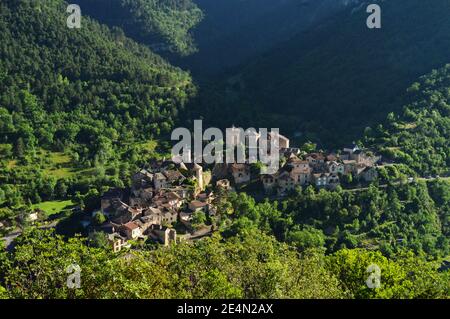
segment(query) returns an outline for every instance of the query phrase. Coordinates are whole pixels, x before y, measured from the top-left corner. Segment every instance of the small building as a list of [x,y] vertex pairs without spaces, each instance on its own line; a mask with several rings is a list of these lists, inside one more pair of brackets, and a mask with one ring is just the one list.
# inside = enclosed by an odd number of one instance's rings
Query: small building
[[306,159],[309,164],[309,165],[314,166],[320,165],[324,163],[325,162],[325,158],[323,154],[319,153],[311,153],[306,156]]
[[121,228],[122,232],[126,235],[127,239],[135,239],[142,235],[141,229],[139,227],[135,222],[129,222],[121,226]]
[[168,170],[164,172],[163,173],[166,178],[167,182],[169,185],[181,183],[184,179],[185,181],[185,176],[182,174],[177,170]]
[[167,179],[165,175],[161,173],[156,173],[154,176],[154,186],[156,190],[162,189],[163,188],[167,188],[168,184]]
[[345,174],[345,169],[344,164],[340,163],[336,161],[330,161],[332,162],[328,162],[328,169],[329,173],[334,174]]
[[177,234],[176,230],[174,229],[162,226],[155,226],[152,231],[152,232],[158,239],[163,245],[167,246],[171,244],[176,242]]
[[240,164],[234,163],[232,164],[231,165],[231,172],[233,176],[234,180],[236,184],[240,184],[244,183],[249,182],[251,178],[250,174],[250,170],[247,164]]
[[230,190],[231,188],[230,181],[227,179],[221,179],[216,182],[216,186],[221,189],[226,190]]
[[353,154],[355,152],[361,149],[358,146],[355,142],[352,142],[352,144],[345,146],[343,150],[345,154],[346,153]]
[[192,219],[192,212],[180,212],[179,214],[180,220],[182,223],[188,226],[190,226],[190,223]]
[[335,189],[340,183],[339,176],[337,174],[333,173],[327,176],[327,184],[326,186],[330,189]]
[[347,175],[351,174],[355,174],[357,169],[357,164],[355,160],[343,160],[344,170],[344,174]]
[[166,224],[171,224],[176,223],[178,217],[178,213],[176,211],[172,210],[167,210],[162,213],[162,222]]
[[279,194],[284,194],[287,192],[294,190],[297,184],[295,180],[292,178],[288,172],[283,172],[278,176],[277,180],[278,190]]
[[215,197],[213,192],[205,192],[198,194],[197,197],[198,200],[209,204],[213,201]]
[[192,212],[203,211],[206,213],[207,213],[208,209],[208,203],[196,200],[194,200],[189,203],[188,207]]
[[268,192],[272,191],[277,184],[277,180],[275,175],[274,175],[265,174],[261,176],[261,180],[265,191]]
[[295,183],[303,186],[309,183],[310,183],[311,175],[311,171],[308,167],[308,169],[302,170],[292,170],[290,173],[291,178],[295,181]]
[[315,186],[319,188],[324,187],[326,187],[328,184],[328,178],[329,174],[324,173],[320,173],[318,174],[313,174],[313,178]]
[[334,162],[338,160],[338,156],[335,153],[331,153],[326,156],[326,161],[329,162]]
[[138,188],[144,188],[148,187],[153,184],[153,182],[154,174],[150,172],[145,169],[141,169],[140,171],[132,176],[132,183],[133,187]]
[[29,213],[27,217],[27,221],[32,222],[34,222],[38,220],[39,216],[38,212],[34,211],[36,212],[33,212]]
[[114,252],[116,253],[122,250],[122,248],[127,246],[126,239],[119,234],[117,233],[111,233],[113,234],[108,234],[108,241],[110,244]]
[[177,209],[181,207],[183,203],[181,196],[179,195],[175,192],[171,191],[172,192],[168,192],[165,196],[166,202],[173,208]]

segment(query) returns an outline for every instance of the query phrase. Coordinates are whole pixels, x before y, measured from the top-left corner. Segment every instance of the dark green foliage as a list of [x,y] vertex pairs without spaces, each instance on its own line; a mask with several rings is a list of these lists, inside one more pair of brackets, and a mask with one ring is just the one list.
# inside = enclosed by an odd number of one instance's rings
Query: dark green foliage
[[118,31],[113,32],[86,18],[82,19],[82,29],[70,29],[66,27],[65,5],[62,1],[21,1],[2,1],[1,6],[0,34],[2,39],[0,47],[0,77],[7,79],[0,82],[0,115],[6,120],[1,129],[1,140],[13,144],[16,156],[21,157],[26,150],[38,146],[59,149],[71,147],[79,155],[79,161],[92,161],[105,162],[114,157],[113,151],[122,145],[168,133],[179,111],[193,92],[190,77],[185,73],[169,65],[150,51],[126,38]]
[[190,0],[81,0],[78,1],[83,11],[102,22],[110,26],[117,26],[122,28],[128,36],[146,44],[158,52],[175,53],[182,55],[187,55],[193,53],[196,49],[194,41],[189,32],[194,27],[200,22],[203,16],[202,11]]
[[450,64],[446,66],[432,72],[413,84],[408,90],[408,102],[400,116],[389,115],[384,126],[379,126],[373,130],[366,132],[366,143],[375,146],[384,156],[405,164],[419,173],[423,176],[439,174],[444,175],[449,174],[450,159]]
[[248,63],[225,75],[221,81],[215,79],[204,87],[197,114],[201,114],[215,126],[237,124],[246,127],[280,127],[289,135],[297,131],[301,133],[303,139],[316,141],[320,148],[336,147],[359,138],[366,126],[374,126],[385,118],[389,112],[400,112],[403,104],[402,93],[420,76],[448,62],[450,23],[447,13],[450,9],[450,3],[446,0],[435,0],[432,5],[421,0],[382,1],[382,30],[369,30],[366,25],[367,13],[363,4],[356,10],[350,9],[334,16],[318,26],[296,36],[266,54],[254,58]]
[[[224,215],[229,215],[231,210],[234,220],[231,226],[224,231],[224,236],[231,236],[245,232],[255,227],[274,235],[280,240],[288,242],[302,250],[310,248],[324,247],[331,253],[343,248],[351,248],[362,247],[382,250],[387,256],[406,249],[411,249],[418,253],[426,253],[430,257],[446,257],[450,251],[449,233],[449,182],[439,182],[398,185],[390,185],[386,188],[370,186],[368,190],[331,192],[323,190],[317,192],[311,187],[280,203],[266,201],[258,204],[251,196],[243,194],[231,194],[224,200],[232,205]],[[223,202],[220,207],[222,211],[226,206]]]
[[[36,230],[25,234],[17,240],[15,249],[10,253],[0,252],[0,286],[6,287],[10,298],[184,298],[341,298],[347,295],[342,289],[336,279],[326,268],[323,254],[312,252],[299,257],[296,252],[272,238],[255,231],[249,234],[232,238],[223,243],[218,236],[191,244],[180,244],[172,247],[146,251],[135,251],[114,255],[108,250],[86,246],[84,241],[78,238],[73,238],[66,242],[50,232]],[[68,275],[66,271],[67,267],[74,264],[81,267],[81,289],[68,289],[66,283]]]
[[[0,57],[0,186],[7,195],[8,206],[17,206],[31,199],[33,203],[56,198],[62,199],[77,192],[86,193],[91,187],[100,190],[102,186],[123,186],[123,182],[136,167],[150,157],[146,152],[154,153],[147,141],[169,133],[188,99],[196,93],[188,73],[172,66],[148,49],[126,38],[119,29],[111,30],[84,16],[81,29],[69,29],[66,25],[66,3],[59,0],[47,1],[9,0],[0,2]],[[49,169],[50,161],[43,149],[64,153],[70,159]],[[12,191],[8,191],[7,185],[11,185]]]
[[[17,239],[15,249],[9,253],[0,251],[0,288],[0,296],[12,298],[222,298],[435,298],[447,298],[449,293],[449,272],[438,273],[436,265],[410,253],[398,255],[390,260],[378,253],[365,250],[343,250],[329,257],[316,250],[310,250],[300,255],[287,246],[256,230],[230,238],[224,243],[218,235],[192,244],[180,244],[172,247],[128,252],[124,254],[114,254],[105,249],[86,246],[84,241],[79,238],[73,238],[66,242],[49,231],[33,230]],[[380,267],[382,274],[382,286],[378,289],[367,288],[367,267],[374,263]],[[70,265],[80,266],[80,289],[69,289],[66,284],[70,274],[66,271]]]
[[200,76],[216,74],[258,56],[282,43],[298,33],[318,24],[328,17],[344,8],[347,1],[338,0],[204,0],[193,0],[204,13],[204,19],[193,32],[199,51],[190,56],[176,60],[182,65],[192,70],[194,74]]

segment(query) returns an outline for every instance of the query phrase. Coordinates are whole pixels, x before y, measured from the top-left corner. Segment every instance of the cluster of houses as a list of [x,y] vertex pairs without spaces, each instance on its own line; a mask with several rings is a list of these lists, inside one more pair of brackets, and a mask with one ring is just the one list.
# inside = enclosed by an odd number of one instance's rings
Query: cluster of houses
[[380,157],[369,155],[362,151],[355,143],[344,148],[342,153],[338,154],[313,153],[300,155],[300,150],[292,148],[283,150],[286,163],[274,174],[261,176],[264,189],[267,193],[276,193],[283,195],[293,190],[298,186],[302,186],[313,185],[319,188],[335,189],[340,183],[343,176],[349,175],[361,181],[370,182],[374,181],[378,176],[378,172],[375,166],[380,159]]
[[[128,240],[146,240],[150,238],[163,244],[168,245],[177,241],[177,232],[173,226],[179,222],[188,229],[192,229],[191,222],[195,213],[201,212],[212,217],[215,215],[215,209],[213,205],[214,195],[212,191],[205,192],[205,186],[209,183],[209,179],[199,164],[186,164],[182,163],[178,165],[170,161],[159,161],[152,164],[149,168],[140,170],[132,177],[132,186],[128,191],[113,189],[104,194],[101,199],[101,213],[106,217],[107,221],[95,229],[96,232],[99,228],[108,234],[108,238],[115,252],[119,251],[124,247],[129,246]],[[226,181],[222,181],[217,184],[228,188]]]
[[[157,161],[133,175],[131,188],[127,191],[114,189],[104,194],[101,200],[101,212],[108,220],[98,227],[107,234],[114,251],[119,251],[128,244],[128,240],[152,239],[166,245],[177,241],[177,233],[173,225],[182,225],[193,233],[192,221],[195,213],[202,212],[212,220],[216,215],[216,209],[214,205],[214,195],[219,189],[228,190],[256,181],[261,187],[261,191],[282,196],[300,186],[313,185],[319,188],[335,189],[340,183],[343,176],[349,175],[369,183],[377,178],[376,164],[381,158],[364,153],[356,144],[348,146],[339,154],[329,154],[321,153],[301,154],[300,149],[289,147],[289,139],[279,135],[281,157],[285,163],[275,174],[268,175],[252,174],[250,164],[228,163],[216,163],[211,168],[211,172],[205,172],[203,167],[197,164],[175,163],[171,161]],[[209,187],[212,180],[216,187]]]

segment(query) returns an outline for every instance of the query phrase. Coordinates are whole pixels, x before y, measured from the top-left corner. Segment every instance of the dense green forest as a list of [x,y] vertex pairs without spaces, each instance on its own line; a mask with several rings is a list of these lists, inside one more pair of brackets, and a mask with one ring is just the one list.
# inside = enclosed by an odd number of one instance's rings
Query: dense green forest
[[199,50],[192,55],[174,61],[191,70],[197,76],[209,76],[223,71],[230,67],[236,66],[250,60],[312,26],[320,23],[325,19],[351,3],[359,2],[359,0],[258,0],[193,0],[204,13],[204,20],[192,31]]
[[[392,256],[406,249],[411,250],[418,254],[425,254],[430,258],[446,257],[450,252],[450,185],[449,181],[441,181],[410,183],[391,183],[386,187],[379,187],[372,185],[367,189],[354,191],[339,189],[334,192],[323,190],[317,191],[312,187],[297,191],[286,200],[257,202],[250,196],[244,193],[232,193],[221,198],[220,208],[232,218],[233,223],[225,233],[233,235],[252,227],[263,230],[280,240],[289,243],[302,251],[309,248],[324,248],[330,253],[345,248],[363,248],[382,251],[386,256]],[[388,168],[394,172],[397,168]]]
[[[365,29],[366,10],[339,11],[343,7],[331,1],[220,1],[215,7],[203,0],[100,0],[80,1],[84,15],[81,29],[66,28],[66,1],[0,0],[0,212],[0,222],[24,233],[15,239],[9,250],[0,249],[0,298],[450,298],[450,272],[441,265],[450,256],[450,204],[449,157],[450,65],[444,67],[450,47],[449,1],[435,0],[433,6],[418,0],[383,2],[383,32]],[[319,190],[312,187],[297,190],[280,200],[256,199],[244,191],[217,193],[218,222],[211,238],[166,247],[133,241],[133,248],[113,255],[112,250],[80,236],[80,220],[99,207],[101,195],[112,187],[129,188],[131,175],[151,159],[165,157],[169,148],[168,135],[175,125],[202,118],[219,127],[240,126],[282,127],[283,134],[299,137],[297,142],[312,141],[320,147],[341,146],[355,138],[390,162],[378,168],[379,178],[366,188],[348,179],[351,189]],[[195,61],[215,50],[222,51],[220,45],[203,52],[205,44],[226,43],[244,29],[243,35],[232,42],[241,47],[261,29],[266,31],[276,23],[279,27],[257,39],[253,47],[239,50],[229,60],[225,49],[222,60],[213,54],[220,69],[257,53],[261,55],[229,73],[194,84],[190,73],[172,65],[155,52],[178,56],[193,54],[197,47],[191,32],[204,16],[206,21],[192,34],[198,38],[200,54],[177,61],[195,69]],[[54,230],[38,229],[23,218],[24,214],[47,205],[63,213],[47,217],[60,222]],[[366,284],[368,265],[375,263],[382,269],[382,288],[370,290]],[[75,263],[82,268],[81,289],[68,289],[66,268]],[[318,20],[293,24],[302,9],[312,10]],[[274,40],[281,33],[292,39],[281,43]],[[279,47],[262,55],[275,41]],[[235,12],[235,20],[225,12]]]
[[[449,296],[449,272],[437,272],[437,265],[406,252],[390,260],[378,252],[361,249],[343,250],[325,257],[321,250],[307,250],[300,255],[287,245],[278,242],[272,237],[262,234],[258,229],[248,229],[243,233],[223,241],[220,235],[192,244],[184,244],[155,250],[147,249],[114,255],[106,250],[90,247],[80,238],[72,238],[67,241],[49,231],[33,231],[25,234],[18,240],[14,253],[0,252],[0,297],[7,298],[209,298],[444,298]],[[365,283],[368,276],[366,269],[372,263],[377,263],[383,274],[383,285],[377,289],[369,289]],[[66,269],[73,264],[80,266],[81,272],[80,289],[69,289],[66,284],[67,276]]]
[[365,133],[365,143],[373,146],[386,157],[405,164],[424,176],[434,174],[449,175],[450,162],[450,64],[438,69],[423,77],[409,88],[406,98],[408,102],[404,108],[403,112],[398,114],[390,113],[385,122],[372,129],[367,129]]
[[382,2],[382,28],[371,30],[366,27],[367,14],[364,6],[349,9],[334,15],[315,27],[299,34],[270,51],[254,57],[250,61],[202,86],[202,97],[193,107],[197,107],[193,117],[201,115],[213,125],[219,126],[224,122],[231,122],[248,127],[281,127],[288,134],[298,133],[305,140],[311,139],[322,147],[336,147],[360,138],[365,128],[382,122],[389,112],[400,112],[404,102],[402,94],[419,77],[448,63],[450,21],[447,14],[450,9],[450,3],[446,0],[435,0],[432,5],[420,0]]
[[78,2],[84,12],[90,15],[99,21],[110,26],[116,26],[123,29],[126,35],[140,42],[147,44],[156,51],[163,54],[175,53],[184,56],[192,53],[196,51],[196,46],[190,32],[202,19],[203,15],[202,11],[190,0],[118,0],[114,1],[108,0],[80,0]]
[[[51,198],[64,196],[82,172],[85,183],[75,189],[85,192],[99,180],[106,185],[115,183],[101,180],[107,175],[116,180],[129,174],[128,165],[145,161],[144,152],[153,152],[155,144],[152,140],[169,133],[185,104],[195,93],[195,88],[188,73],[170,65],[147,48],[128,39],[120,29],[109,29],[84,16],[81,29],[69,29],[66,25],[66,4],[60,0],[46,1],[11,0],[0,3],[0,93],[0,142],[1,180],[0,203],[7,199],[11,207],[19,205],[28,199],[34,202]],[[61,178],[70,180],[59,182],[60,194],[53,191]]]

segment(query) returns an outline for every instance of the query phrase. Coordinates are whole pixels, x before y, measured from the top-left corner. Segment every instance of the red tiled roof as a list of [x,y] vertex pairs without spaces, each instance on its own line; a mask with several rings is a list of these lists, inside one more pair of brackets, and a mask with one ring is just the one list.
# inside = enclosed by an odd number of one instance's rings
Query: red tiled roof
[[133,230],[139,228],[139,227],[136,223],[132,222],[129,222],[125,224],[122,226],[128,229],[131,230]]

